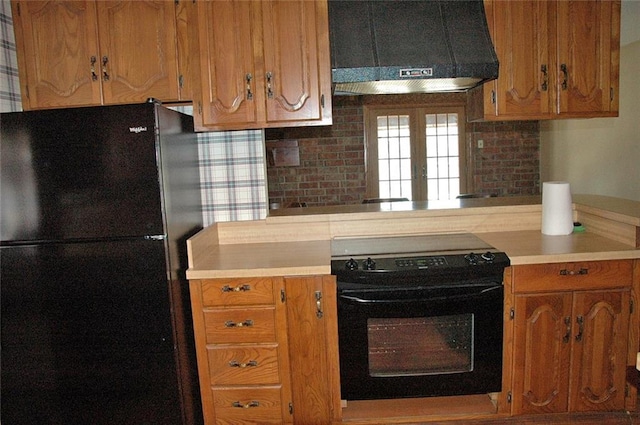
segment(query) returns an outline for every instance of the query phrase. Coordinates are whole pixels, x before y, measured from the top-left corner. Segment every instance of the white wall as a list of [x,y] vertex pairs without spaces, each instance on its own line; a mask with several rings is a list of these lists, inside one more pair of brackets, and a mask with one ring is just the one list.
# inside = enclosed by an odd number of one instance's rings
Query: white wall
[[617,118],[557,120],[541,121],[541,181],[559,180],[570,181],[572,193],[595,194],[613,196],[640,201],[640,27],[637,23],[640,19],[640,0],[622,0],[622,16],[620,66],[620,112]]

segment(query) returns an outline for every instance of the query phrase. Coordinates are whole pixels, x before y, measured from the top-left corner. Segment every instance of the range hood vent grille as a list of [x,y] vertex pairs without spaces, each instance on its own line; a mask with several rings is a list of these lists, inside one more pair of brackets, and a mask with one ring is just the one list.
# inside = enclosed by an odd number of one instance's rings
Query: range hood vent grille
[[332,72],[335,94],[390,94],[464,91],[498,77],[498,62],[488,29],[482,0],[329,0],[329,14]]

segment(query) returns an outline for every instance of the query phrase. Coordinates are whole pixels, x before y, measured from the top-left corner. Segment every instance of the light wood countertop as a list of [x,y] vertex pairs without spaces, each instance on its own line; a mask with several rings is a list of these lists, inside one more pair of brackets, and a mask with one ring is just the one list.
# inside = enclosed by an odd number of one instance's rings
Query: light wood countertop
[[187,271],[187,277],[191,279],[212,278],[230,278],[301,275],[325,275],[330,274],[330,260],[331,254],[330,241],[285,242],[225,245],[218,245],[209,250],[206,254],[198,256],[198,262]]
[[471,199],[451,205],[438,205],[432,203],[427,207],[410,202],[403,205],[375,205],[290,209],[291,216],[282,211],[264,220],[241,222],[219,223],[202,231],[188,241],[189,264],[188,279],[330,274],[331,240],[338,237],[385,235],[472,233],[496,248],[507,253],[513,265],[640,258],[640,202],[593,195],[574,195],[574,217],[586,225],[586,232],[562,236],[543,235],[540,231],[540,197]]
[[[330,274],[330,265],[331,255],[330,240],[297,242],[220,245],[213,247],[204,255],[199,255],[199,261],[186,272],[189,279],[301,275],[317,275]],[[476,234],[479,238],[498,249],[508,254],[512,265],[529,264],[640,258],[640,250],[628,245],[591,233],[576,233],[566,236],[546,236],[537,231],[514,231],[512,232],[493,232]]]
[[575,233],[565,236],[553,236],[545,235],[538,231],[523,231],[521,232],[495,232],[476,234],[479,238],[498,249],[505,252],[509,256],[512,265],[525,264],[550,263],[620,259],[631,259],[640,258],[640,250],[628,245],[589,232]]

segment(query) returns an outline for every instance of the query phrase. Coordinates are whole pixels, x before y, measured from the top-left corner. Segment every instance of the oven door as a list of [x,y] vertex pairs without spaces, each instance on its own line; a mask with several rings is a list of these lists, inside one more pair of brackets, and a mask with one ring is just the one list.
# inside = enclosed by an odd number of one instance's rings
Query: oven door
[[501,391],[502,369],[503,308],[503,287],[501,282],[467,282],[462,284],[424,287],[419,286],[403,287],[384,285],[362,288],[352,284],[338,284],[338,315],[340,368],[342,399],[351,400],[460,395]]

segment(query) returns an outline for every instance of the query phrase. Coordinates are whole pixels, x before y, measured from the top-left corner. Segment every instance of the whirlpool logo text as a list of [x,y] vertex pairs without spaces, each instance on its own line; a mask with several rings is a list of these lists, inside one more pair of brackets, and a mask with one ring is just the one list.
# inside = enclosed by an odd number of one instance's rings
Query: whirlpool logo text
[[130,127],[129,130],[132,133],[139,133],[148,131],[146,126],[144,127],[141,126],[137,127]]

